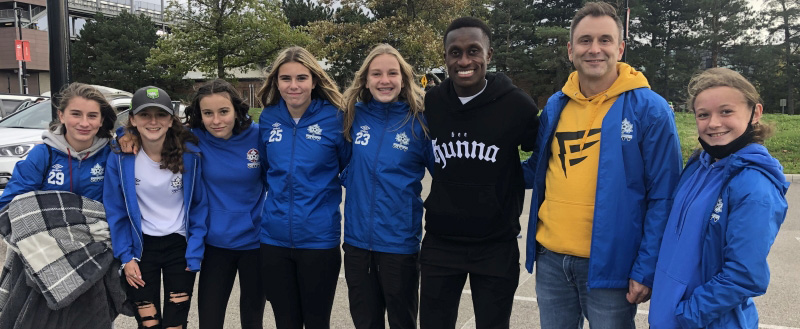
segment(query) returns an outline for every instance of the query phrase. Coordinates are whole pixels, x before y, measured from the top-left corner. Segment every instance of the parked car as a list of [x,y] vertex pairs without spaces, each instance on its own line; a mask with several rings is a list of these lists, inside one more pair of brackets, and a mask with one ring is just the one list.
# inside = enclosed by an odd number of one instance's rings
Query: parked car
[[1,119],[19,110],[19,109],[27,107],[35,102],[38,98],[48,98],[34,95],[26,95],[10,94],[0,93],[0,119]]

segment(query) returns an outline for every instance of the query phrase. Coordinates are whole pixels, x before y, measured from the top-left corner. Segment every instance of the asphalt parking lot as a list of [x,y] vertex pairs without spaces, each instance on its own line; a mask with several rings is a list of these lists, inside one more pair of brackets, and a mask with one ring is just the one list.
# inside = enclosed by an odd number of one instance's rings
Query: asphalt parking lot
[[[794,175],[789,178],[794,182],[787,195],[789,206],[789,213],[773,246],[769,258],[772,276],[768,292],[755,300],[760,314],[760,328],[769,329],[800,329],[800,312],[797,312],[800,301],[800,256],[800,182],[800,175]],[[539,328],[538,309],[536,304],[535,279],[522,268],[511,320],[511,328]],[[349,313],[347,297],[347,288],[342,269],[337,289],[331,322],[331,328],[353,328]],[[468,283],[462,296],[457,327],[462,329],[475,328],[469,287]],[[239,291],[237,282],[230,300],[225,328],[239,328],[238,311],[238,299]],[[636,320],[637,328],[647,328],[648,303],[639,305]],[[119,317],[115,323],[115,329],[136,329],[135,320],[130,317]],[[271,309],[268,303],[264,318],[264,328],[275,328]],[[197,328],[197,315],[196,298],[193,298],[189,327]],[[528,217],[528,207],[527,202],[521,218],[522,232],[526,232]],[[0,246],[0,262],[5,260],[5,243]],[[429,182],[428,177],[424,183],[423,197],[427,197]],[[524,251],[525,237],[519,240],[520,249]],[[520,261],[524,264],[524,252]]]

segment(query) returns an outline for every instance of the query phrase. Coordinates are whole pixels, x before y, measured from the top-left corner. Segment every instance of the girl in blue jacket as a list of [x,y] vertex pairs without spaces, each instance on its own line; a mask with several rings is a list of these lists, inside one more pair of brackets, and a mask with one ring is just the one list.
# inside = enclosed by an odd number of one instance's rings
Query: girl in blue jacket
[[415,75],[412,68],[395,48],[386,43],[373,48],[356,74],[351,86],[344,94],[345,104],[344,135],[354,144],[351,160],[344,176],[344,184],[347,190],[345,204],[345,223],[344,264],[352,318],[356,328],[376,328],[384,326],[384,313],[388,312],[388,320],[391,328],[417,328],[419,270],[417,264],[422,228],[423,201],[420,196],[425,169],[432,173],[434,157],[423,114],[423,92],[414,80]]
[[[131,113],[126,131],[143,150],[137,154],[112,152],[108,159],[108,175],[104,188],[104,203],[111,232],[114,254],[123,264],[123,271],[128,285],[128,298],[138,307],[135,315],[140,327],[175,328],[186,328],[188,314],[195,278],[195,272],[199,271],[204,252],[208,209],[200,161],[200,151],[196,146],[197,138],[181,125],[167,93],[160,88],[149,86],[137,90],[132,98]],[[160,309],[160,290],[162,274],[166,294],[162,313]]]
[[701,149],[691,157],[681,176],[662,242],[657,264],[649,317],[652,329],[673,328],[758,328],[758,314],[751,298],[765,294],[769,282],[768,253],[787,212],[786,192],[788,187],[781,164],[768,153],[762,142],[772,133],[770,127],[760,122],[763,109],[758,92],[743,76],[727,68],[712,68],[694,77],[689,84],[689,104],[694,110]]
[[[230,83],[217,79],[202,85],[197,91],[190,105],[186,110],[186,124],[199,141],[198,146],[202,154],[200,160],[208,198],[209,215],[206,245],[198,287],[198,311],[200,328],[223,328],[228,301],[238,272],[240,288],[240,328],[262,328],[264,310],[266,302],[261,286],[259,236],[264,198],[266,193],[262,178],[263,174],[260,157],[264,153],[259,147],[259,130],[248,114],[249,106]],[[127,135],[119,139],[124,151],[136,151],[135,141]]]
[[260,139],[265,148],[262,164],[265,168],[268,191],[263,210],[260,236],[263,286],[271,303],[278,329],[291,328],[328,328],[341,262],[339,246],[341,238],[341,215],[339,209],[342,193],[339,175],[349,160],[350,146],[342,133],[342,99],[337,87],[308,51],[300,47],[289,47],[279,54],[257,95],[264,107],[259,119]]
[[44,144],[35,145],[29,152],[26,159],[18,162],[13,170],[13,174],[0,199],[0,209],[4,207],[18,195],[37,190],[53,190],[68,191],[98,201],[103,201],[103,185],[106,160],[110,151],[108,144],[116,117],[115,112],[102,94],[92,86],[80,83],[73,83],[62,89],[57,111],[59,121],[42,135]]

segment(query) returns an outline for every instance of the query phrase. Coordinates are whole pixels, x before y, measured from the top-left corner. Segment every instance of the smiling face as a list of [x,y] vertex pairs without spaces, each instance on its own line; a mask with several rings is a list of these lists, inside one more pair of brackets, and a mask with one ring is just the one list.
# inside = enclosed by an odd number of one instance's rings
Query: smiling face
[[458,96],[465,97],[474,95],[481,91],[485,85],[485,79],[488,62],[490,62],[493,50],[490,47],[488,38],[479,27],[465,27],[450,31],[447,35],[445,43],[445,50],[444,59],[447,67],[448,73],[453,82],[455,90]]
[[302,114],[307,109],[311,102],[311,91],[315,88],[316,84],[313,80],[310,70],[300,63],[294,62],[288,62],[281,65],[278,70],[278,78],[277,87],[281,96],[286,103],[290,111],[294,115],[298,113]]
[[393,55],[387,54],[383,54],[375,57],[371,62],[367,74],[366,88],[369,90],[373,98],[378,101],[384,103],[394,102],[398,100],[399,95],[403,87],[402,76],[399,62]]
[[694,102],[695,115],[699,137],[708,144],[713,146],[720,145],[726,145],[743,134],[747,127],[752,111],[755,110],[752,123],[758,122],[762,114],[763,109],[761,104],[757,104],[754,109],[749,106],[743,94],[737,89],[725,86],[708,88],[697,95]]
[[69,102],[64,111],[58,111],[59,121],[65,125],[65,137],[68,143],[77,151],[82,151],[89,148],[92,144],[97,133],[102,124],[102,119],[100,106],[98,102],[81,97],[74,97]]
[[594,89],[605,90],[611,86],[617,77],[616,63],[621,60],[624,49],[624,43],[620,38],[620,32],[615,20],[609,16],[585,16],[575,27],[572,39],[568,44],[568,54],[578,73],[582,85],[586,83],[597,85]]
[[173,116],[162,109],[154,107],[150,107],[142,110],[130,118],[132,125],[136,128],[140,135],[143,142],[156,143],[161,143],[164,141],[167,131],[172,125]]
[[203,125],[207,131],[217,138],[228,139],[233,135],[233,130],[236,116],[232,102],[226,93],[216,93],[203,97],[199,102]]

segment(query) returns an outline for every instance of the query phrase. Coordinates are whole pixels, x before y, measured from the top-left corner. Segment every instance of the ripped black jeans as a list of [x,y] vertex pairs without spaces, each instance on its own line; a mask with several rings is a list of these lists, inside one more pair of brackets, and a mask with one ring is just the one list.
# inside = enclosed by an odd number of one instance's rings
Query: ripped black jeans
[[[143,251],[141,261],[138,263],[145,286],[137,289],[128,285],[127,289],[128,297],[139,309],[135,316],[140,328],[166,328],[179,327],[186,328],[196,273],[186,271],[187,264],[185,258],[187,244],[184,236],[176,233],[159,237],[155,236],[143,235]],[[163,314],[161,310],[160,291],[162,273],[164,281],[164,287]],[[150,305],[155,306],[155,314],[143,310]],[[153,314],[148,316],[142,316],[142,313]]]

